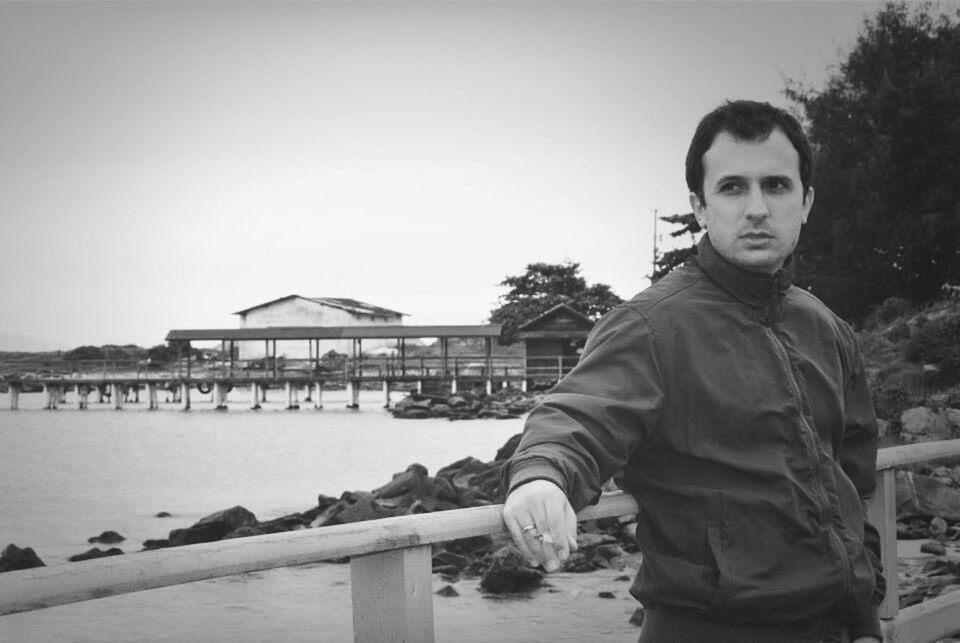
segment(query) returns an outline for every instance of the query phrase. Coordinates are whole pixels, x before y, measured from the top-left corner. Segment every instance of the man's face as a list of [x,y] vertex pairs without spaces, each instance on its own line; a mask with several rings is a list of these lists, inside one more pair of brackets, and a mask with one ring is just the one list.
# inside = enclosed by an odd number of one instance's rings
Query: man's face
[[781,129],[774,129],[764,141],[737,140],[728,132],[720,132],[703,157],[704,177],[704,203],[691,192],[690,201],[698,222],[707,232],[714,248],[728,261],[749,271],[773,274],[781,267],[796,245],[802,225],[806,222],[813,199],[813,188],[809,189],[805,199],[799,172],[799,155]]

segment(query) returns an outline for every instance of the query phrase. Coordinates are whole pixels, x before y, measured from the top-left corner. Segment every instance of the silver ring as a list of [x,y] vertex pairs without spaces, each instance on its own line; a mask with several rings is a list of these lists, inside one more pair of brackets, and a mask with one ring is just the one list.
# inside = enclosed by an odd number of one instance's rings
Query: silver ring
[[541,541],[541,542],[549,544],[553,544],[554,540],[550,534],[541,534],[543,533],[537,535],[537,540]]
[[536,531],[536,527],[533,525],[529,525],[527,526],[521,527],[521,531],[524,532],[531,531]]

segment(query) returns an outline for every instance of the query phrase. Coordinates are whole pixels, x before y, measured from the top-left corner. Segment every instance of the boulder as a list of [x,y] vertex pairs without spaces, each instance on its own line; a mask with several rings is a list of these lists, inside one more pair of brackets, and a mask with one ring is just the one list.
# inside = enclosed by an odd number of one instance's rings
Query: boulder
[[412,494],[416,496],[422,495],[428,476],[428,471],[425,466],[415,463],[407,467],[405,471],[401,473],[395,474],[390,482],[376,489],[371,492],[374,497],[379,499],[384,498],[391,498],[408,494]]
[[404,511],[380,503],[370,492],[354,491],[343,493],[338,501],[327,509],[311,523],[312,527],[350,523],[395,516],[404,513]]
[[492,554],[489,567],[483,575],[479,587],[486,592],[497,594],[526,592],[541,586],[543,573],[529,566],[518,549],[513,544],[502,547]]
[[108,531],[110,530],[102,532],[99,536],[92,537],[88,539],[88,543],[115,544],[124,541],[125,537],[114,531]]
[[896,476],[896,501],[898,521],[909,521],[912,517],[927,521],[938,516],[950,524],[960,522],[960,490],[951,487],[936,478],[907,471],[897,471]]
[[189,528],[172,530],[168,535],[169,546],[178,546],[217,541],[222,539],[229,534],[242,527],[253,527],[257,525],[257,519],[253,513],[241,506],[236,506],[231,508],[214,513],[203,518]]
[[105,550],[96,547],[90,549],[83,553],[68,557],[69,562],[76,562],[93,559],[118,555],[122,555],[124,552],[118,548],[112,548]]
[[0,573],[37,567],[45,565],[32,548],[28,547],[22,548],[10,543],[0,554]]
[[144,551],[149,551],[158,549],[167,548],[172,546],[168,539],[150,539],[143,541],[142,546]]
[[916,407],[904,410],[900,417],[901,431],[901,439],[907,443],[922,442],[951,439],[953,435],[952,427],[945,412],[937,412],[927,407]]

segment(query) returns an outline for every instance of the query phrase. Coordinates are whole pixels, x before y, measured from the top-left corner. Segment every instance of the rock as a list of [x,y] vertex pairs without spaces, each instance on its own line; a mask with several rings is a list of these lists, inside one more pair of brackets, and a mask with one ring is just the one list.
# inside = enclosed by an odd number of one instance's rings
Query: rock
[[946,550],[943,544],[937,541],[927,541],[921,545],[920,552],[932,554],[936,556],[943,556],[946,554]]
[[435,595],[446,597],[456,597],[460,595],[456,589],[450,585],[446,585],[435,592]]
[[960,410],[952,408],[947,408],[945,413],[948,421],[955,431],[960,431]]
[[173,547],[208,542],[212,542],[220,540],[228,533],[215,525],[205,525],[186,528],[177,529],[169,531],[168,540],[168,546]]
[[369,492],[357,491],[353,492],[344,492],[336,503],[323,512],[311,525],[312,527],[358,522],[400,515],[403,511],[396,508],[383,505]]
[[394,475],[393,479],[385,485],[376,489],[371,492],[374,497],[379,499],[384,498],[392,498],[398,496],[409,494],[416,496],[422,495],[423,489],[426,483],[428,476],[428,469],[422,465],[415,463],[407,467],[406,471]]
[[168,539],[150,539],[143,541],[142,546],[144,551],[148,551],[157,549],[166,548],[172,546]]
[[172,530],[168,535],[169,546],[178,546],[217,541],[222,539],[229,534],[242,527],[254,527],[257,523],[257,519],[253,513],[241,506],[237,506],[208,515],[203,518],[189,528]]
[[944,519],[936,515],[930,522],[929,529],[931,535],[938,540],[946,539],[949,526]]
[[161,511],[156,514],[155,517],[160,518],[169,518],[173,516],[170,513],[165,511]]
[[27,569],[36,567],[45,566],[45,564],[38,556],[33,549],[29,547],[21,548],[13,544],[8,544],[0,554],[0,573],[5,572]]
[[913,518],[917,518],[928,521],[937,515],[949,523],[960,523],[960,490],[948,486],[932,477],[900,470],[896,474],[896,501],[898,522]]
[[903,411],[900,418],[901,430],[901,438],[904,442],[909,443],[951,439],[953,435],[952,427],[945,412],[935,412],[927,407],[915,407]]
[[305,528],[313,518],[308,519],[304,517],[304,514],[289,514],[289,515],[263,522],[259,522],[254,526],[245,526],[231,532],[231,536],[241,530],[250,530],[258,533],[249,533],[249,535],[256,535],[289,531]]
[[611,591],[601,591],[597,594],[599,598],[608,599],[612,599],[616,598],[615,593]]
[[115,544],[124,541],[125,537],[114,531],[104,531],[98,536],[92,537],[88,539],[88,543]]
[[83,553],[68,557],[69,562],[74,562],[125,554],[122,550],[114,547],[107,550],[102,550],[96,547],[90,549]]
[[489,569],[483,574],[480,584],[482,590],[490,593],[497,594],[525,592],[537,588],[542,584],[543,573],[528,566],[518,549],[512,545],[506,545],[492,554]]
[[243,526],[232,531],[223,537],[223,540],[230,539],[248,537],[262,535],[267,533],[258,527],[250,526]]
[[644,610],[641,606],[635,609],[633,614],[629,620],[630,623],[638,627],[642,626],[644,619]]
[[464,555],[449,551],[440,551],[432,557],[432,571],[435,573],[442,573],[454,576],[459,575],[471,561]]

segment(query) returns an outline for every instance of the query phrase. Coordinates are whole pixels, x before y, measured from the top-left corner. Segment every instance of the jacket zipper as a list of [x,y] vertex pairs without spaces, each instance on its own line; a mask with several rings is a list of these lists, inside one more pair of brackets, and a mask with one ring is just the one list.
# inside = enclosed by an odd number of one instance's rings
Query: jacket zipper
[[803,411],[803,400],[799,385],[794,376],[789,355],[785,346],[770,324],[765,324],[765,328],[777,349],[777,353],[787,373],[788,381],[798,405],[801,429],[804,437],[805,446],[814,465],[815,479],[815,494],[821,521],[825,524],[829,537],[840,556],[843,567],[843,594],[848,595],[850,588],[850,579],[851,567],[849,558],[841,539],[834,528],[822,470],[822,460],[817,444],[819,439],[815,431],[809,424]]

